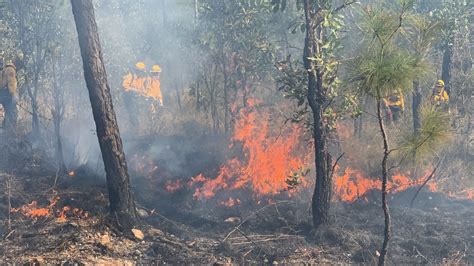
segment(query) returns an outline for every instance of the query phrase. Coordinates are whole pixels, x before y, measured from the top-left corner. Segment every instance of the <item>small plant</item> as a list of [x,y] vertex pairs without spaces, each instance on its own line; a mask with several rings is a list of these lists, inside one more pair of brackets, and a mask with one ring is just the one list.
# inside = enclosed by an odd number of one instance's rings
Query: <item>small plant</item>
[[309,168],[305,168],[305,169],[301,167],[296,171],[292,171],[291,173],[285,181],[285,182],[288,186],[286,190],[288,191],[292,191],[295,190],[304,183],[304,181],[305,177],[309,174],[310,170]]

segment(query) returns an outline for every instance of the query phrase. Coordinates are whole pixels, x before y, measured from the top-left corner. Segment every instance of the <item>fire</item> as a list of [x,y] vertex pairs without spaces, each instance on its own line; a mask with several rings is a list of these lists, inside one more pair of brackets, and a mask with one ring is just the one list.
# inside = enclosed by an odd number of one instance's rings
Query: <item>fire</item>
[[68,206],[64,206],[61,210],[57,210],[56,205],[61,197],[56,196],[51,199],[49,205],[46,207],[38,208],[38,204],[37,201],[33,201],[18,208],[12,208],[11,211],[13,213],[19,213],[36,221],[39,218],[43,217],[45,218],[56,217],[58,222],[66,222],[68,217],[87,218],[89,217],[89,213],[85,211],[78,208],[73,208]]
[[68,171],[68,176],[73,177],[71,176],[75,176],[75,171],[70,171],[69,173]]
[[21,213],[26,216],[36,220],[37,219],[41,217],[51,217],[52,213],[50,209],[48,208],[38,208],[37,205],[37,201],[32,201],[31,203],[27,204],[24,205],[18,208],[12,208],[11,211],[13,213],[17,213],[15,212]]
[[[380,190],[381,186],[381,179],[368,178],[363,172],[347,167],[342,175],[335,174],[334,179],[334,190],[338,198],[342,200],[351,202],[362,197],[370,191],[373,190]],[[393,174],[388,182],[387,187],[390,192],[400,192],[412,187],[422,185],[426,179],[430,175],[430,171],[426,171],[424,175],[417,179],[412,179],[402,173]],[[433,192],[437,191],[437,184],[430,180],[426,185],[429,190]],[[336,174],[338,167],[336,167]]]
[[[220,166],[217,176],[213,179],[200,174],[192,178],[187,186],[199,186],[195,189],[194,197],[200,199],[206,199],[214,197],[218,192],[248,189],[256,196],[270,196],[285,192],[289,195],[299,192],[298,188],[314,184],[314,168],[311,172],[312,179],[306,178],[306,174],[310,171],[308,167],[312,167],[313,146],[302,139],[304,133],[302,128],[294,125],[284,128],[278,128],[273,125],[282,125],[278,122],[270,123],[276,120],[271,114],[276,113],[271,109],[262,105],[258,100],[249,99],[246,107],[239,110],[235,107],[231,110],[235,113],[239,112],[234,125],[234,131],[229,148],[239,154]],[[333,178],[334,199],[351,202],[359,198],[364,198],[369,191],[375,190],[380,191],[382,184],[380,176],[370,177],[362,171],[349,167],[344,169],[337,165]],[[387,186],[390,193],[397,193],[423,184],[431,173],[429,168],[421,176],[414,178],[408,173],[402,171],[393,173],[389,178]],[[431,192],[444,192],[452,197],[467,198],[473,199],[474,189],[469,189],[453,193],[437,182],[436,178],[432,178],[425,186]],[[341,132],[340,138],[350,140],[351,129],[343,124],[337,124],[338,132]],[[226,202],[221,200],[220,204],[229,207],[236,205],[236,199],[229,198]],[[167,190],[173,191],[174,187],[168,183]],[[256,197],[256,201],[260,202],[261,198]]]
[[229,207],[234,207],[235,205],[239,205],[241,203],[240,199],[235,199],[231,197],[228,200],[220,202],[221,205],[225,206],[231,208]]
[[203,183],[201,187],[196,189],[194,196],[198,198],[209,198],[215,195],[218,191],[226,189],[235,190],[249,188],[257,195],[272,195],[280,193],[288,188],[287,179],[291,174],[293,170],[299,169],[308,164],[311,152],[300,152],[305,150],[301,142],[302,128],[295,125],[276,130],[271,127],[270,122],[273,118],[270,111],[259,106],[259,101],[252,99],[248,99],[248,107],[240,109],[238,118],[234,126],[234,134],[232,138],[230,148],[241,146],[243,151],[243,158],[237,157],[231,159],[221,166],[217,177],[212,179],[199,175],[193,178],[194,183]]
[[53,216],[53,207],[56,205],[60,198],[58,197],[54,197],[49,200],[50,202],[48,206],[47,207],[39,208],[37,206],[37,201],[33,201],[18,208],[12,208],[11,211],[13,213],[17,213],[15,212],[21,213],[27,217],[31,218],[35,220],[41,217],[49,217]]
[[183,187],[183,186],[180,180],[175,180],[177,181],[170,181],[166,182],[165,186],[165,190],[169,192],[174,192],[178,190]]
[[59,212],[57,216],[57,222],[65,222],[67,221],[67,217],[85,218],[89,218],[90,217],[89,213],[81,209],[77,208],[73,208],[69,206],[64,206]]
[[474,189],[469,189],[471,190],[466,191],[466,195],[468,199],[474,199]]

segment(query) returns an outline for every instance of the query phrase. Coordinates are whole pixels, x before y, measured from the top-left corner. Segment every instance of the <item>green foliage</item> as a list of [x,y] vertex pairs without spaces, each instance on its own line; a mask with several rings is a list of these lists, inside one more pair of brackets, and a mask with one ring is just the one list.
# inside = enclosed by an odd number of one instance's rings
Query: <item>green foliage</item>
[[385,53],[381,59],[377,54],[371,53],[367,53],[356,60],[352,63],[351,72],[351,80],[357,82],[361,90],[367,94],[377,98],[384,97],[398,90],[405,92],[411,89],[412,81],[422,74],[425,69],[425,65],[419,56],[395,49]]
[[[430,14],[434,20],[441,22],[441,30],[439,31],[441,38],[442,42],[442,46],[449,45],[449,46],[454,45],[453,40],[454,36],[458,34],[463,32],[468,34],[471,24],[470,20],[472,20],[472,11],[474,7],[474,1],[468,0],[453,0],[449,1],[444,1],[443,5],[437,8],[430,12]],[[463,37],[467,37],[467,35]]]
[[350,117],[354,119],[362,115],[362,110],[360,105],[359,104],[358,97],[355,95],[348,93],[347,92],[344,96],[342,101],[340,105],[340,109],[338,113],[349,114]]
[[304,178],[309,174],[310,170],[309,168],[299,168],[298,170],[294,171],[292,171],[285,181],[285,182],[287,185],[287,190],[289,191],[297,189],[303,182]]
[[[412,87],[412,81],[419,78],[427,69],[427,65],[424,61],[424,53],[420,50],[425,48],[433,40],[433,36],[436,26],[423,21],[414,21],[411,26],[405,25],[410,15],[409,11],[413,6],[413,1],[406,1],[400,1],[399,6],[396,10],[392,9],[367,7],[363,12],[365,17],[362,29],[364,29],[365,33],[371,36],[373,41],[363,48],[359,57],[352,61],[349,70],[350,81],[355,82],[363,93],[373,96],[378,100],[397,91],[406,92]],[[420,43],[413,48],[413,52],[400,47],[402,40],[400,37],[407,34],[407,29],[416,29],[422,32],[422,36],[418,36],[412,38],[418,38]]]
[[429,104],[424,104],[421,110],[421,120],[422,122],[419,135],[415,135],[407,136],[400,146],[399,153],[403,155],[408,154],[412,154],[416,155],[416,160],[419,161],[422,159],[430,159],[436,156],[438,150],[442,148],[452,137],[450,126],[449,124],[450,114],[444,110],[440,110],[439,108],[435,108]]
[[415,52],[419,54],[425,58],[432,47],[439,39],[439,34],[442,28],[442,24],[440,21],[431,19],[428,17],[422,16],[419,14],[414,14],[407,17],[407,22],[408,26],[406,28],[406,46],[411,48]]
[[[225,63],[236,68],[234,73],[241,79],[255,80],[259,80],[270,74],[274,58],[274,46],[270,41],[266,29],[266,24],[271,16],[271,7],[269,1],[248,1],[244,0],[234,1],[208,1],[200,1],[201,8],[200,19],[197,26],[201,33],[197,36],[198,44],[205,52],[209,54],[211,60],[218,64]],[[217,62],[224,60],[226,62]]]
[[287,57],[285,61],[277,62],[276,65],[277,68],[280,72],[277,78],[277,82],[279,86],[278,89],[283,92],[283,96],[288,99],[293,99],[297,101],[298,106],[302,106],[305,102],[307,93],[307,77],[303,66],[300,60],[292,60],[291,57]]

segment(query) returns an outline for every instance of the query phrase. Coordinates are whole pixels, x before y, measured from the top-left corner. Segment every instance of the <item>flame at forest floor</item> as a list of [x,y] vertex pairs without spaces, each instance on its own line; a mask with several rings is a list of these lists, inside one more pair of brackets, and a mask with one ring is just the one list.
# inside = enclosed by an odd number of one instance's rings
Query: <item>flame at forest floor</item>
[[[334,174],[334,190],[337,198],[343,201],[348,201],[350,202],[363,197],[371,190],[380,190],[382,183],[381,178],[369,178],[361,171],[348,167],[344,170],[342,175]],[[387,188],[390,193],[400,192],[412,187],[422,185],[431,173],[429,170],[424,175],[416,179],[412,179],[406,175],[400,173],[392,175],[389,179],[387,184]],[[437,192],[437,185],[433,182],[427,182],[426,187],[432,192]],[[336,167],[335,173],[337,171],[339,167]]]
[[[271,122],[273,118],[269,110],[260,106],[257,100],[249,99],[245,108],[240,109],[237,120],[234,126],[234,134],[231,139],[231,148],[241,147],[242,152],[221,166],[217,178],[208,178],[201,174],[193,178],[192,183],[202,185],[195,190],[194,196],[199,199],[212,197],[221,190],[228,190],[249,189],[256,195],[274,195],[288,190],[289,186],[287,182],[289,176],[295,171],[309,164],[311,154],[301,141],[302,135],[302,128],[295,125],[285,126],[281,128],[274,128]],[[223,205],[227,206],[236,204],[233,202]],[[301,177],[301,182],[304,182],[304,177]]]
[[[314,179],[305,177],[308,172],[303,170],[311,167],[313,163],[312,145],[302,139],[304,133],[302,128],[294,125],[278,128],[271,123],[276,121],[271,115],[271,110],[259,106],[259,101],[250,99],[247,108],[242,108],[235,123],[230,148],[241,147],[241,153],[220,166],[218,174],[215,178],[210,178],[201,174],[194,177],[187,185],[198,186],[193,194],[195,198],[203,199],[212,198],[217,194],[234,190],[250,189],[253,194],[259,196],[271,196],[285,192],[296,193],[293,187],[306,187],[314,184]],[[351,202],[359,198],[364,198],[369,191],[381,189],[381,177],[369,177],[364,171],[348,167],[341,171],[341,167],[337,165],[333,178],[334,199]],[[404,191],[410,188],[421,186],[431,174],[432,170],[426,169],[421,176],[413,178],[410,174],[399,172],[390,175],[388,182],[388,193],[395,193]],[[473,199],[474,189],[467,189],[456,192],[451,192],[439,188],[436,178],[432,178],[425,186],[430,192],[441,192],[456,198]],[[237,199],[231,197],[226,201],[221,201],[221,205],[229,207],[236,205]],[[347,131],[343,138],[351,138]]]
[[[215,140],[169,138],[156,140],[151,145],[148,139],[132,153],[128,162],[132,173],[145,179],[144,185],[155,193],[161,191],[167,194],[177,194],[184,200],[183,195],[188,195],[190,200],[192,193],[196,199],[208,199],[213,198],[218,205],[228,207],[243,205],[248,202],[263,203],[273,199],[294,196],[307,199],[314,185],[314,167],[313,144],[302,126],[284,122],[275,109],[255,99],[248,99],[246,107],[232,110],[235,115],[232,135],[227,150],[223,137],[217,146]],[[361,149],[366,143],[357,141],[347,123],[337,122],[337,137],[331,140],[351,144],[352,149],[345,150],[346,154],[342,163],[336,167],[333,177],[333,199],[350,202],[366,197],[370,191],[381,191],[381,177],[375,174],[371,175],[366,172],[376,173],[376,169],[364,169],[357,159],[368,152]],[[428,166],[419,176],[414,176],[408,171],[402,169],[398,172],[392,172],[389,177],[388,187],[389,193],[395,193],[418,187],[423,184],[432,171]],[[445,194],[453,198],[473,199],[474,189],[461,187],[448,180],[439,180],[436,175],[427,183],[424,189]],[[225,154],[234,154],[228,160],[222,160]],[[283,105],[278,105],[283,113],[288,109]]]
[[64,206],[61,208],[57,206],[60,197],[57,196],[50,199],[49,205],[45,207],[38,207],[38,201],[33,201],[20,207],[11,209],[11,213],[19,213],[26,217],[33,219],[35,221],[41,218],[50,218],[55,217],[58,222],[66,222],[69,218],[73,217],[78,218],[86,218],[90,217],[89,213],[81,209],[77,208],[73,208],[69,206]]

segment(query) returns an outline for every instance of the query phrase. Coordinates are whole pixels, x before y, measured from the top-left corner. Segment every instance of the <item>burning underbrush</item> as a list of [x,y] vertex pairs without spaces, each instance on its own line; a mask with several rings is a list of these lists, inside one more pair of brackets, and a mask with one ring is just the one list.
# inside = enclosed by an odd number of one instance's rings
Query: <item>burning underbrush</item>
[[[224,139],[217,140],[194,137],[170,139],[139,144],[131,150],[135,151],[129,160],[130,167],[135,176],[139,176],[137,185],[153,193],[164,194],[163,198],[171,198],[171,204],[184,203],[189,206],[194,206],[201,202],[206,205],[213,204],[222,208],[230,208],[238,206],[260,206],[280,200],[291,200],[308,201],[314,185],[313,146],[303,128],[290,124],[285,124],[283,118],[271,107],[256,99],[249,99],[245,107],[239,109],[235,108],[235,121],[232,135],[227,146]],[[353,202],[360,199],[364,199],[374,190],[380,190],[381,180],[379,176],[370,176],[366,171],[350,166],[353,157],[363,157],[356,154],[348,154],[349,158],[335,166],[333,175],[334,185],[334,201]],[[419,174],[413,174],[410,170],[393,172],[390,177],[388,187],[389,193],[397,193],[422,186],[430,192],[442,192],[454,198],[472,199],[474,189],[462,187],[447,187],[429,165]],[[352,137],[342,122],[338,127],[342,131],[337,141],[349,143]],[[154,201],[152,196],[149,201]]]
[[[41,261],[41,257],[48,257],[47,263],[61,263],[67,261],[62,257],[83,258],[68,262],[114,263],[166,261],[174,264],[251,263],[273,262],[284,263],[375,263],[383,230],[382,215],[380,204],[380,179],[378,173],[354,160],[367,152],[361,147],[358,153],[349,151],[336,167],[333,176],[334,186],[332,216],[333,226],[313,232],[310,217],[310,199],[314,185],[313,146],[303,128],[284,123],[284,119],[271,107],[258,100],[250,100],[244,108],[236,109],[233,135],[229,138],[197,135],[167,136],[150,136],[124,140],[128,164],[139,214],[147,223],[160,229],[143,230],[145,236],[143,241],[130,240],[108,229],[103,218],[108,212],[107,189],[103,178],[84,166],[69,171],[58,178],[55,169],[33,152],[24,152],[32,157],[27,160],[15,158],[26,166],[18,174],[28,176],[13,186],[21,192],[11,194],[11,212],[6,211],[7,196],[2,198],[2,213],[10,214],[12,227],[2,226],[5,237],[0,248],[10,262],[18,262],[19,254],[26,254],[21,262]],[[428,165],[416,174],[404,167],[398,172],[392,172],[389,181],[389,199],[393,213],[393,243],[390,260],[402,263],[461,263],[473,261],[474,238],[465,232],[474,232],[472,188],[454,185],[446,170],[438,171],[431,177],[434,168]],[[353,141],[351,134],[346,131],[336,139],[344,144]],[[422,184],[424,186],[411,207],[413,197]],[[108,258],[103,261],[95,261],[92,257]]]
[[49,199],[49,204],[44,207],[38,207],[38,203],[34,199],[31,203],[23,205],[17,208],[12,208],[10,212],[13,213],[17,213],[32,219],[36,221],[41,218],[56,218],[56,222],[66,222],[70,218],[88,219],[91,215],[86,211],[76,208],[69,206],[58,207],[57,204],[60,199],[59,195]]

